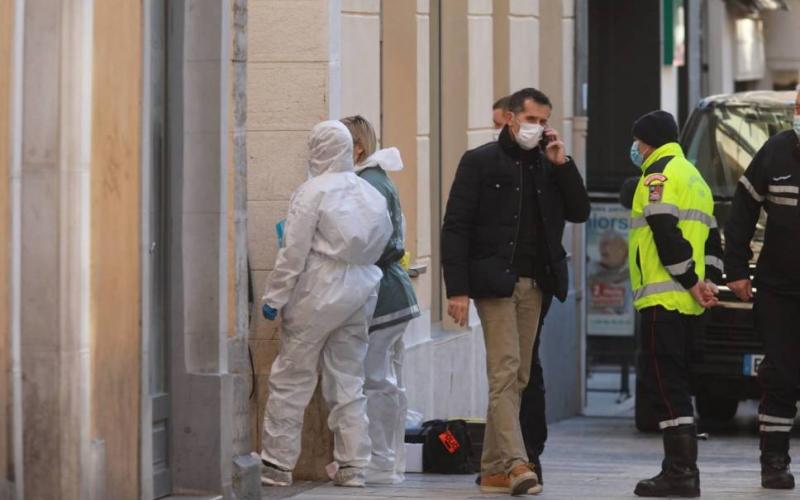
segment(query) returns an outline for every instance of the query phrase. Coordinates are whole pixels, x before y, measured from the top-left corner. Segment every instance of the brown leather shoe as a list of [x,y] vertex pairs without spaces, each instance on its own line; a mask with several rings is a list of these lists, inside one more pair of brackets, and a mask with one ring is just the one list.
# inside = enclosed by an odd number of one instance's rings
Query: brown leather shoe
[[480,491],[484,493],[510,493],[511,489],[511,483],[508,475],[504,473],[496,473],[498,474],[484,475],[480,475]]
[[532,494],[533,495],[540,493],[543,487],[538,483],[538,478],[531,464],[520,464],[513,468],[509,475],[510,483],[510,493],[512,496]]

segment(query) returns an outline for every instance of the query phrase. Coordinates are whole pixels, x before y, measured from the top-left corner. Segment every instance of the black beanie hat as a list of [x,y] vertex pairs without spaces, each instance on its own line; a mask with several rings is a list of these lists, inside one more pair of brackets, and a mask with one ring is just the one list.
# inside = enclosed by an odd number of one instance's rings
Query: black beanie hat
[[678,141],[678,126],[672,114],[662,110],[658,110],[646,114],[637,119],[634,124],[632,130],[633,136],[637,138],[646,144],[654,148],[659,148],[665,144]]

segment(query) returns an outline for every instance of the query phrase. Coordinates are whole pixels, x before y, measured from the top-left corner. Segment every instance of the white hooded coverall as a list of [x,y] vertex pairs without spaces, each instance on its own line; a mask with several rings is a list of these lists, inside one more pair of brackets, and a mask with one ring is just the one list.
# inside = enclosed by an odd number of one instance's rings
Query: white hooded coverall
[[310,178],[292,195],[285,231],[285,247],[279,251],[274,270],[267,281],[264,302],[271,307],[282,311],[281,345],[270,374],[262,443],[262,459],[288,470],[294,469],[301,450],[301,434],[304,412],[314,392],[320,369],[322,374],[321,389],[329,408],[328,426],[334,434],[334,457],[339,466],[363,468],[369,463],[371,450],[364,392],[364,362],[368,345],[368,326],[377,298],[377,288],[383,272],[375,265],[390,237],[392,228],[384,197],[354,173],[352,138],[346,127],[338,121],[327,121],[314,126],[309,141],[310,156],[309,167]]
[[[364,389],[367,400],[370,439],[372,443],[372,456],[366,475],[367,483],[386,484],[397,484],[404,480],[406,467],[405,444],[405,428],[408,403],[402,376],[402,369],[405,350],[403,336],[411,318],[418,316],[419,312],[408,311],[400,316],[407,319],[387,327],[375,323],[377,319],[386,322],[387,318],[372,318],[368,352],[365,361],[365,382]],[[398,148],[392,147],[378,151],[356,167],[357,172],[377,166],[387,172],[398,172],[404,168]],[[393,201],[399,209],[396,190],[388,179],[384,182],[392,185],[390,190],[384,185],[382,194],[387,198],[391,214]],[[400,241],[404,241],[405,221],[400,212],[401,221],[399,235]],[[392,299],[380,296],[385,291],[382,287],[378,298],[379,302]],[[396,318],[401,311],[392,313],[391,318]],[[395,281],[391,281],[395,287],[402,287]],[[415,300],[412,309],[419,310]]]

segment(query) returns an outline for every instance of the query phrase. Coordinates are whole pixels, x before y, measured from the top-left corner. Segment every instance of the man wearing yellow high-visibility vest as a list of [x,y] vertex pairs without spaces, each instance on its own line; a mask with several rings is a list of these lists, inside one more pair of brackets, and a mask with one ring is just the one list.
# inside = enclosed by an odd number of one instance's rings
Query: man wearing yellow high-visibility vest
[[665,456],[660,474],[637,484],[635,494],[647,497],[695,497],[700,495],[696,430],[688,380],[688,361],[691,338],[701,326],[700,318],[705,309],[716,304],[716,286],[712,281],[721,282],[722,268],[720,239],[713,213],[714,203],[711,191],[699,172],[685,157],[678,141],[678,127],[672,115],[664,111],[655,111],[638,118],[633,127],[634,142],[631,149],[631,160],[643,170],[632,201],[629,243],[630,270],[635,307],[640,313],[639,383],[644,390],[640,393],[657,417],[662,431]]

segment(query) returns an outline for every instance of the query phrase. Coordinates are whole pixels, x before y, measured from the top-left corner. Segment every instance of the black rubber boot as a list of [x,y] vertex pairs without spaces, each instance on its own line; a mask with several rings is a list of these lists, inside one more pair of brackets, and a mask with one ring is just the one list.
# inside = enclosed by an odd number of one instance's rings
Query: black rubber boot
[[791,474],[789,466],[791,460],[788,452],[789,448],[790,434],[787,432],[762,432],[760,443],[761,455],[760,459],[761,465],[761,479],[762,487],[768,489],[794,489],[795,485],[794,476]]
[[665,456],[661,473],[651,479],[640,481],[637,485],[634,492],[638,497],[675,497],[694,498],[700,496],[700,490],[699,471],[697,467],[697,431],[695,425],[685,425],[667,429],[663,433],[663,439]]

